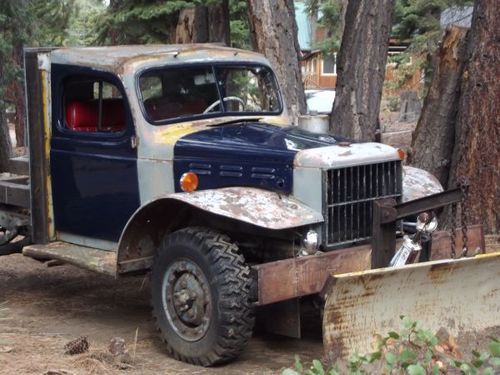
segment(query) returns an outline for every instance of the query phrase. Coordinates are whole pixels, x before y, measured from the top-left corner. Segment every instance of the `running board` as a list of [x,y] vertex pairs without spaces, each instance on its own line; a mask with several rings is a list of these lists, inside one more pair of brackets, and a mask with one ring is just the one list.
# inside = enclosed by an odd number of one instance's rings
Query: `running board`
[[22,252],[25,256],[40,260],[50,260],[54,259],[85,269],[99,273],[109,275],[115,277],[117,269],[117,257],[115,252],[100,250],[76,245],[65,242],[58,241],[47,244],[38,244],[25,246]]

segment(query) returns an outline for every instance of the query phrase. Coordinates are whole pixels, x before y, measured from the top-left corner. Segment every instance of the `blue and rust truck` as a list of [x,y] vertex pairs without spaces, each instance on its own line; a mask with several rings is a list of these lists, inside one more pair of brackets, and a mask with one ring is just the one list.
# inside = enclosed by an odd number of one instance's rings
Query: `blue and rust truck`
[[[256,53],[207,44],[201,45],[132,46],[91,48],[25,49],[29,159],[13,161],[12,171],[0,176],[0,255],[18,252],[40,261],[55,260],[119,278],[150,272],[153,315],[169,353],[179,360],[206,366],[227,362],[240,355],[252,334],[255,312],[262,312],[272,331],[293,336],[300,336],[300,305],[309,296],[323,296],[325,344],[328,350],[344,356],[352,347],[353,329],[370,330],[383,318],[382,327],[389,327],[392,320],[371,305],[355,315],[359,321],[347,320],[354,301],[362,302],[372,295],[384,303],[383,311],[396,309],[403,299],[372,284],[389,279],[393,292],[408,296],[412,290],[434,290],[432,270],[456,269],[461,264],[468,273],[477,264],[491,266],[491,259],[446,260],[450,246],[444,232],[434,232],[432,250],[427,240],[424,252],[407,236],[397,253],[395,245],[412,220],[421,233],[436,219],[428,212],[461,199],[460,190],[444,192],[436,179],[425,171],[402,166],[403,152],[385,144],[353,142],[330,134],[318,134],[290,125],[278,84],[268,60]],[[421,263],[395,268],[386,268],[406,245]],[[468,247],[484,253],[480,227],[468,228]],[[343,296],[356,290],[349,303],[333,296],[343,289]],[[431,274],[404,287],[417,271]],[[498,309],[498,303],[487,303],[484,313]],[[432,305],[448,308],[431,296]],[[430,306],[418,319],[432,314]],[[440,288],[449,286],[441,275]],[[357,289],[361,278],[366,292]],[[498,301],[498,288],[492,298]]]

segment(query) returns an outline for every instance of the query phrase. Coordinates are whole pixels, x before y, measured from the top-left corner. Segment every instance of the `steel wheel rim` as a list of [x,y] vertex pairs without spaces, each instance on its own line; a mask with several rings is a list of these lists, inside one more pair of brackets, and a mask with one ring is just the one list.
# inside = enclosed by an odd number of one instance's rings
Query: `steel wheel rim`
[[202,339],[208,331],[210,325],[212,308],[211,297],[208,280],[199,266],[191,260],[186,258],[182,258],[174,261],[168,266],[163,278],[162,287],[162,300],[165,313],[168,321],[175,332],[182,338],[187,341],[193,342]]

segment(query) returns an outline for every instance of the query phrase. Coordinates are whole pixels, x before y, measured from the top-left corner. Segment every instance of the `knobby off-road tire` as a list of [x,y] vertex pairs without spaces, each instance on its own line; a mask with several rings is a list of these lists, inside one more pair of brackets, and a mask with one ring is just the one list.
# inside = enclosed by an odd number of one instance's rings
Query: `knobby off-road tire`
[[205,228],[189,227],[167,235],[162,242],[156,256],[152,271],[152,297],[153,315],[156,320],[157,326],[170,354],[175,358],[182,361],[203,366],[210,366],[231,361],[242,352],[251,336],[254,323],[253,310],[249,302],[251,285],[250,271],[237,247],[227,236]]

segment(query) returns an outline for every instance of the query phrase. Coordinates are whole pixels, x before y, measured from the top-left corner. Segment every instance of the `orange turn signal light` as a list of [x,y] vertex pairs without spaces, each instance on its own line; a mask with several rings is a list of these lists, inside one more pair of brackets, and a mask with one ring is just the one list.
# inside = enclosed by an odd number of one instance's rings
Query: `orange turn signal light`
[[404,160],[406,155],[405,151],[403,149],[399,148],[397,150],[398,155],[400,159],[400,160]]
[[186,172],[181,176],[180,181],[180,185],[181,189],[185,192],[192,192],[196,190],[198,186],[199,180],[197,175],[193,172]]

